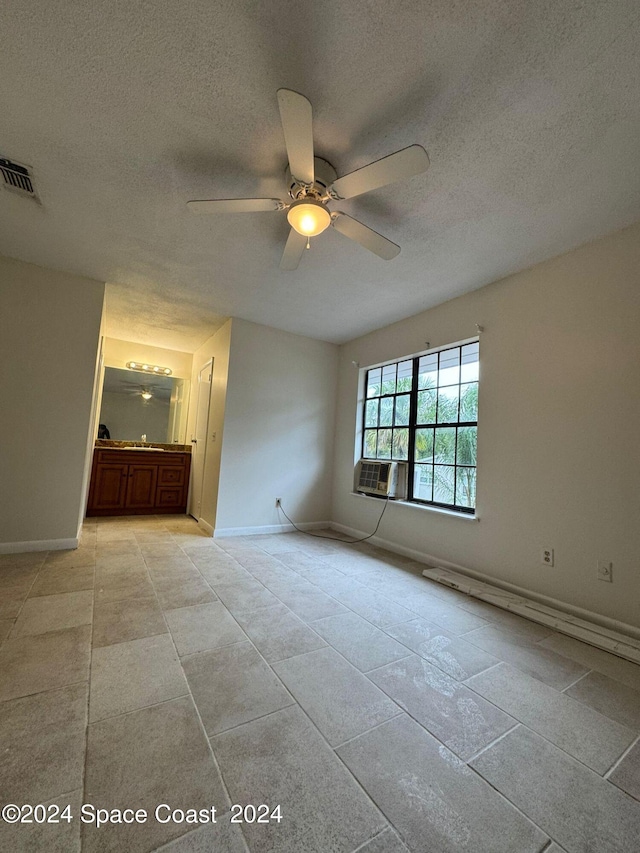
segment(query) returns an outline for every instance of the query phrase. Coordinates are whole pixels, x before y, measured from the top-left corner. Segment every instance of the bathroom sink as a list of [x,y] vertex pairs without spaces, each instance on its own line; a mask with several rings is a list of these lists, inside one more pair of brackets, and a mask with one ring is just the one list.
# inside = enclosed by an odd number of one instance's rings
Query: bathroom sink
[[124,450],[141,451],[165,452],[165,448],[149,447],[148,446],[142,447],[128,446],[122,449]]

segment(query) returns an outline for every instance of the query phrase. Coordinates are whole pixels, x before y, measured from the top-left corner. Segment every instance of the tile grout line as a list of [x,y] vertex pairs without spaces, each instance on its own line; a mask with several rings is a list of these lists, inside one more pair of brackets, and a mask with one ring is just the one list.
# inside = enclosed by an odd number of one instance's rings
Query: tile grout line
[[543,740],[553,748],[559,751],[566,757],[578,764],[589,773],[593,774],[601,780],[606,781],[602,774],[587,764],[580,758],[570,753],[563,747],[552,741],[545,735],[533,729],[524,723],[520,723],[527,731],[532,733]]
[[[368,677],[379,670],[392,665],[405,661],[414,656],[421,657],[418,653],[405,646],[408,650],[409,654],[400,657],[379,666],[374,667],[368,670],[359,670],[364,675]],[[421,658],[425,661],[427,659]],[[430,664],[430,661],[426,662]]]
[[[471,758],[467,760],[471,761],[474,760],[483,752],[487,749],[494,745],[503,737],[504,737],[516,728],[517,728],[518,724],[516,724],[513,728],[506,732],[501,736],[486,747],[484,748],[474,756]],[[295,612],[291,611],[289,607],[285,603],[280,600],[280,603],[286,607],[288,611],[290,611],[295,618],[299,621],[306,627],[316,634],[313,630],[312,624],[304,622],[305,621],[300,619],[300,618]],[[251,573],[247,568],[247,567],[242,565],[235,557],[232,557],[238,564],[239,565],[252,576],[252,578],[260,583],[271,592],[272,592],[266,585]],[[510,803],[514,808],[522,814],[523,814],[526,819],[531,823],[535,823],[526,815],[519,809],[513,804],[503,795],[496,789],[494,789],[502,798],[503,799]],[[273,668],[264,658],[258,649],[256,649],[256,650],[260,656],[271,670],[275,673],[275,674],[277,678],[277,674],[273,669]],[[632,743],[625,752],[616,763],[616,767],[624,757],[633,746],[634,744]],[[309,720],[314,729],[314,730],[318,731],[321,737],[326,741],[326,739],[322,734],[317,728],[314,723],[313,720]],[[330,593],[326,592],[326,590],[323,590],[311,581],[309,581],[313,586],[319,589],[326,594],[331,598],[333,598]],[[283,562],[278,559],[277,555],[273,555],[268,552],[264,552],[266,553],[271,557],[277,561],[281,563]],[[586,676],[588,672],[580,676],[574,683],[576,683]],[[210,588],[212,588],[215,593],[215,588],[204,578]],[[544,847],[543,849],[548,849],[548,848],[551,843],[552,842],[547,842]],[[565,688],[563,688],[563,691],[558,691],[560,693],[564,692],[564,690],[565,690],[574,685],[569,685]],[[385,721],[372,728],[376,728],[382,725],[384,725],[384,722],[388,722],[389,721]],[[363,735],[367,733],[368,732],[364,732],[360,734],[355,736],[355,738],[362,736]],[[301,710],[305,715],[308,719],[308,715],[306,712],[302,707]],[[341,606],[346,606],[348,610],[352,610],[349,607],[343,604],[338,599],[338,602],[343,605]],[[224,551],[224,549],[220,549],[229,556],[233,556],[228,552]],[[612,770],[615,768],[611,767],[609,771],[607,771],[607,775],[612,772]],[[378,629],[383,631],[384,633],[384,629],[374,625],[373,627],[378,628]],[[301,578],[306,581],[309,579],[301,575],[300,576]],[[333,748],[329,743],[329,747],[335,752],[335,748],[336,749],[340,747]],[[491,666],[493,667],[489,667],[490,670],[499,664],[495,664]],[[248,723],[244,723],[239,725],[244,725],[248,724],[254,721],[248,721]],[[296,705],[300,707],[298,703],[297,703],[294,698],[294,705]],[[234,620],[236,622],[234,614],[230,614]],[[251,642],[255,649],[255,646],[249,637],[249,642]],[[355,778],[350,772],[347,767],[347,769],[350,774],[352,778]],[[416,614],[417,618],[421,618],[420,614]],[[357,615],[361,618],[365,618],[360,615],[361,614],[355,614]],[[273,711],[275,712],[270,712],[273,714],[278,713],[278,711]],[[573,756],[570,756],[574,758],[574,760],[579,761],[579,759],[577,759]],[[480,774],[477,774],[477,771],[473,771],[481,778]],[[200,569],[196,565],[196,570],[197,568],[199,573]],[[547,740],[543,735],[539,735],[542,737],[546,740]],[[225,610],[226,609],[226,605],[222,602],[223,606],[225,606]],[[401,711],[400,713],[395,716],[401,716]],[[349,578],[351,576],[345,575],[345,577]],[[275,593],[271,593],[274,594],[277,599],[278,597]],[[287,568],[292,568],[288,566],[287,566],[283,563]],[[320,560],[323,558],[319,557],[317,558]],[[353,668],[357,670],[357,666]],[[474,770],[474,767],[469,769]],[[377,669],[380,667],[377,667],[373,669]],[[486,673],[487,670],[482,671]],[[335,568],[332,565],[331,568]],[[368,622],[370,620],[364,620]],[[353,663],[349,665],[353,666]],[[361,673],[365,675],[367,674],[365,673]],[[634,742],[634,743],[638,741],[638,739]],[[283,709],[277,709],[280,710],[285,710]],[[358,782],[357,778],[355,781]],[[154,591],[155,589],[155,584],[154,586]],[[337,652],[338,651],[334,649],[334,651],[336,651]],[[555,746],[557,747],[555,748],[561,748],[559,747]],[[487,623],[490,624],[494,624],[492,623]],[[285,706],[288,707],[292,707],[290,706]],[[263,715],[266,716],[270,716],[268,715]],[[395,717],[394,718],[390,718],[390,719],[394,719]],[[163,615],[164,617],[164,613],[163,611]],[[315,620],[313,621],[317,621],[319,620]],[[374,623],[370,623],[368,624],[372,624]],[[345,657],[343,656],[341,655],[341,657]],[[286,687],[285,685],[285,689],[287,689]],[[354,738],[350,739],[350,740],[354,739]],[[594,771],[592,770],[592,772],[596,772]],[[484,780],[485,782],[488,780]],[[406,656],[409,657],[410,655]],[[178,659],[180,660],[179,656]],[[347,743],[348,741],[344,742]],[[292,570],[295,571],[295,570],[296,569]],[[365,588],[367,588],[366,585]],[[340,654],[340,652],[337,653]],[[296,657],[296,655],[293,656]],[[378,811],[380,811],[379,808]],[[247,611],[250,612],[252,611]],[[356,611],[351,611],[354,612]],[[439,627],[441,626],[436,626]],[[446,630],[448,629],[443,629]],[[461,683],[463,682],[458,682]],[[222,734],[224,733],[219,733]],[[583,762],[578,762],[581,763]],[[592,768],[587,768],[590,769]],[[367,843],[366,841],[365,844]]]
[[[400,833],[395,826],[374,800],[360,781],[346,764],[333,746],[331,745],[326,737],[311,718],[305,709],[296,701],[296,705],[304,715],[311,726],[317,733],[338,760],[349,776],[355,783],[375,809],[387,822],[388,826],[392,826],[401,837]],[[392,719],[402,715],[397,714]],[[380,724],[382,725],[390,720],[388,720]],[[382,831],[388,827],[384,827]],[[367,734],[365,732],[360,734]]]
[[[415,614],[411,619],[405,620],[397,623],[393,623],[389,625],[381,626],[376,625],[368,619],[350,608],[349,605],[345,604],[338,599],[334,598],[331,593],[319,587],[320,591],[321,591],[328,595],[335,600],[344,607],[345,607],[357,616],[367,622],[375,628],[381,631],[388,636],[390,636],[386,630],[388,628],[395,627],[393,626],[404,624],[409,621],[412,621],[417,618],[422,619],[428,622],[429,620],[423,618],[419,613],[415,613],[415,611],[411,611],[410,607],[404,604],[400,604],[399,602],[394,601],[394,603],[406,609],[410,612],[414,612]],[[471,633],[475,630],[480,630],[488,626],[496,626],[500,627],[498,623],[493,623],[488,620],[484,620],[486,624],[479,627],[475,629],[471,629],[471,631],[465,633]],[[421,657],[423,657],[413,650],[400,640],[395,640],[407,648],[408,648],[411,654],[415,654]],[[434,627],[440,630],[448,631],[449,629],[438,624],[434,622]],[[504,663],[504,661],[498,660],[498,662],[484,670],[479,671],[481,672],[485,672],[490,669],[496,666],[500,663]],[[427,661],[438,669],[439,669],[447,675],[450,675],[446,671],[441,669],[437,664],[431,661]],[[444,599],[438,599],[445,604],[449,605],[453,607],[457,607],[457,605],[454,605]],[[376,667],[371,670],[362,673],[366,675],[371,672],[375,669],[379,669],[381,667]],[[465,635],[455,635],[456,639],[463,639]],[[459,681],[454,678],[455,682],[463,684],[466,679]],[[345,575],[345,578],[352,580],[354,579],[352,576]],[[286,566],[287,565],[280,560],[279,561],[276,555],[275,559],[279,562]],[[366,584],[362,584],[364,588],[370,591]],[[408,655],[403,658],[399,659],[400,660],[405,659],[411,655]],[[305,623],[308,627],[312,627],[309,623]],[[309,581],[315,586],[318,586],[312,582],[314,581]],[[387,666],[391,664],[384,664],[381,666]],[[304,578],[302,579],[308,580],[304,576],[300,576]],[[330,643],[329,644],[333,649],[334,647]],[[480,648],[474,645],[476,644],[471,643],[473,645],[477,648]],[[474,673],[473,675],[481,674],[479,673]],[[320,621],[318,619],[311,621]],[[468,676],[469,679],[474,676]],[[322,618],[330,618],[328,617],[319,617]],[[277,597],[277,593],[273,593]],[[377,591],[373,590],[374,594]],[[394,664],[394,661],[389,662]],[[287,568],[291,568],[288,565]],[[330,568],[334,568],[331,565]],[[248,568],[247,571],[251,571]],[[457,609],[463,609],[462,607]],[[339,613],[335,615],[340,615]],[[476,618],[481,618],[480,616]],[[392,637],[391,637],[393,639],[397,639]],[[254,579],[258,580],[257,578]],[[423,659],[427,660],[426,658]],[[448,676],[453,677],[454,676]],[[264,552],[267,553],[269,552]],[[284,552],[279,552],[282,553]],[[377,593],[380,594],[382,593]],[[293,614],[296,615],[298,614]],[[475,614],[470,614],[473,615]],[[485,700],[488,701],[490,700]],[[492,704],[494,703],[489,703]],[[497,707],[499,706],[494,706]],[[503,709],[498,709],[501,710]]]
[[526,821],[539,830],[549,839],[541,849],[539,853],[547,850],[550,844],[554,841],[549,832],[537,823],[493,784],[490,780],[487,779],[472,766],[467,763],[467,767],[480,781],[485,783],[497,794],[498,798],[506,803],[525,819]]
[[133,714],[139,711],[157,707],[179,699],[184,699],[191,695],[187,692],[176,696],[151,703],[140,707],[134,708],[92,721],[89,725],[97,725],[104,722],[113,720]]
[[[588,675],[592,673],[594,670],[590,669],[581,675],[576,679],[561,690],[560,693],[564,693],[571,688],[577,684]],[[572,698],[574,697],[569,697]]]
[[34,575],[33,580],[29,586],[27,593],[20,606],[12,625],[8,635],[6,637],[0,644],[0,649],[4,644],[4,643],[10,639],[18,639],[18,637],[13,637],[11,636],[17,624],[19,618],[26,604],[29,599],[29,595],[39,576],[42,570],[50,551],[46,551],[41,563]]
[[[326,737],[323,733],[317,726],[306,710],[296,700],[295,704],[302,712],[308,720],[311,725],[313,726],[314,730],[318,732],[320,736],[337,757],[340,761],[351,779],[353,779],[358,786],[363,792],[367,798],[373,805],[376,809],[383,817],[398,835],[402,840],[403,836],[387,816],[377,804],[369,794],[358,778],[354,775],[350,769],[345,763],[339,754],[338,755],[337,749],[344,745],[344,744],[334,747],[330,744]],[[403,715],[403,714],[414,720],[421,728],[427,731],[424,726],[412,717],[407,710],[401,707],[392,697],[388,697],[388,694],[384,693],[390,700],[396,704],[399,709],[399,713],[395,715],[387,720],[383,721],[370,729],[367,730],[360,733],[347,741],[343,742],[345,743],[349,742],[368,733],[368,732],[385,724]],[[431,732],[427,732],[446,747],[445,748],[449,749],[449,747],[437,738]],[[369,679],[370,683],[377,687],[379,691],[381,689],[376,685]],[[348,664],[358,671],[348,660],[347,662]],[[344,658],[345,657],[334,649],[340,656]],[[465,763],[457,756],[455,757],[463,763]],[[511,729],[512,730],[517,727],[518,724]],[[533,823],[529,818],[526,819]],[[362,673],[366,678],[366,674]],[[269,664],[265,660],[265,663]],[[276,711],[272,713],[277,713]],[[411,655],[406,656],[410,657]],[[258,652],[260,654],[259,649]]]
[[[296,572],[301,578],[304,582],[309,583],[319,592],[327,596],[340,605],[361,618],[368,622],[372,625],[380,630],[385,631],[382,627],[376,625],[370,620],[358,613],[346,604],[342,602],[334,596],[331,595],[331,593],[320,587],[316,584],[309,580],[298,572]],[[242,566],[245,570],[249,572],[255,581],[262,584],[262,586],[278,599],[279,602],[285,606],[298,617],[297,618],[304,622],[304,624],[308,625],[310,624],[301,619],[301,617],[293,611],[291,609],[278,595],[278,594],[267,587],[266,584],[254,575],[244,566]],[[274,559],[283,566],[284,566],[288,569],[292,569],[276,557],[276,555],[269,554],[269,552],[263,549],[259,549],[265,551],[263,552],[267,554],[273,559]],[[416,614],[411,616],[411,618],[403,621],[411,621],[416,618],[418,618],[418,614]],[[329,618],[327,617],[317,617],[319,618],[310,621],[310,622],[317,621],[323,618]],[[392,625],[388,625],[385,627],[392,627],[393,624],[404,624],[401,622],[396,623],[392,623]],[[345,575],[346,580],[351,578],[349,576]],[[367,586],[363,585],[364,589],[368,590]],[[340,613],[335,614],[328,614],[331,615],[340,615]],[[409,608],[404,608],[411,612]],[[333,568],[332,567],[328,565],[329,568]],[[288,553],[286,552],[279,552],[282,553]],[[294,568],[293,571],[297,571]],[[396,606],[402,606],[401,604]]]
[[404,844],[404,837],[400,835],[399,831],[395,829],[394,825],[390,824],[378,833],[365,841],[350,853],[362,853],[362,851],[366,851],[367,846],[381,838],[384,833],[390,832],[399,838],[402,844]]
[[[86,724],[85,729],[84,759],[83,763],[81,783],[82,797],[82,801],[81,805],[87,802],[87,770],[90,715],[91,693],[91,680],[93,661],[93,639],[95,620],[96,598],[97,568],[97,532],[96,535],[96,564],[94,564],[92,598],[92,612],[91,629],[89,641],[89,665],[87,679]],[[82,825],[80,825],[78,832],[79,849],[82,850],[85,840]]]
[[[252,645],[256,650],[258,654],[269,669],[276,677],[286,691],[292,698],[292,704],[276,710],[262,717],[262,718],[273,715],[285,709],[285,708],[296,707],[302,712],[310,724],[331,751],[338,759],[348,774],[348,775],[362,791],[367,799],[373,806],[378,813],[387,821],[388,825],[393,826],[389,820],[365,789],[360,782],[345,764],[322,732],[311,718],[305,709],[300,704],[291,693],[270,664],[266,660],[259,650],[252,641],[250,641]],[[240,724],[241,725],[247,725],[253,722],[253,720]],[[401,715],[403,709],[400,709],[400,712],[391,719]],[[232,618],[237,622],[233,613],[231,613]],[[286,608],[288,606],[282,602]],[[354,665],[350,664],[348,665],[352,666]],[[369,841],[370,839],[365,840]]]
[[[171,642],[173,646],[175,655],[187,688],[190,699],[198,719],[201,731],[206,743],[208,752],[211,757],[213,765],[219,777],[223,792],[227,800],[226,806],[224,814],[228,812],[232,803],[230,793],[212,746],[199,710],[191,689],[188,679],[181,660],[169,625],[166,619],[165,612],[161,607],[156,588],[146,560],[143,556],[158,605],[160,608]],[[240,834],[246,849],[249,849],[240,824]],[[182,838],[188,833],[185,832],[170,841]]]
[[613,763],[611,767],[603,774],[603,778],[608,781],[610,781],[609,777],[618,767],[631,751],[640,741],[640,734],[635,738],[631,743]]
[[[214,754],[200,714],[192,694],[190,686],[182,665],[181,659],[177,651],[170,628],[166,620],[165,612],[160,603],[154,581],[150,571],[145,554],[141,550],[141,555],[153,590],[155,599],[161,612],[167,630],[166,632],[171,640],[178,664],[180,667],[188,692],[178,697],[174,697],[159,703],[155,703],[150,706],[143,706],[144,708],[151,707],[155,707],[175,700],[181,698],[189,697],[198,718],[199,724],[206,741],[208,751],[212,758],[213,764],[219,775],[224,793],[230,804],[231,802],[226,784],[224,780],[216,758]],[[180,839],[193,830],[189,829],[184,833],[162,844],[161,847]],[[129,713],[133,713],[143,709],[137,708],[118,716],[123,716]],[[241,832],[242,839],[246,851],[248,852],[244,838]],[[164,636],[164,634],[152,635],[155,636]],[[225,809],[224,816],[229,812]]]
[[[330,593],[314,584],[313,581],[309,581],[301,575],[300,577],[304,580],[308,582],[319,591],[327,595],[343,607],[345,607],[351,614],[355,615],[359,618],[366,622],[370,625],[375,629],[380,631],[387,636],[409,649],[409,654],[400,658],[382,665],[380,666],[387,666],[393,663],[398,662],[401,660],[404,660],[413,655],[417,655],[422,658],[419,654],[412,649],[404,644],[401,640],[396,640],[387,633],[386,628],[394,627],[395,625],[404,624],[409,621],[412,621],[417,618],[422,618],[419,614],[415,614],[409,619],[402,622],[394,623],[387,625],[383,627],[379,626],[372,622],[361,614],[355,611],[346,604],[345,604],[338,599],[334,598]],[[239,563],[245,571],[247,571],[255,581],[262,584],[265,589],[277,598],[281,605],[285,606],[293,616],[305,626],[314,632],[318,636],[331,648],[341,656],[347,663],[366,676],[375,669],[378,669],[382,667],[375,667],[370,670],[364,671],[360,670],[353,664],[337,649],[323,637],[318,632],[314,631],[313,627],[313,623],[321,620],[327,618],[331,618],[331,616],[322,617],[306,622],[281,599],[279,598],[277,594],[267,587],[265,583],[251,573],[251,570]],[[273,557],[276,561],[280,563],[287,568],[291,568],[284,563],[276,557],[269,555]],[[258,610],[267,609],[268,605],[263,608],[256,608],[251,611],[244,611],[248,613],[254,612]],[[300,655],[293,655],[288,658],[282,660],[290,660],[295,657],[302,656]],[[215,593],[215,586],[211,584],[207,580],[207,582]],[[438,625],[434,625],[441,630],[447,630]],[[338,616],[346,614],[337,613],[338,614],[332,614]],[[438,669],[441,669],[435,664],[431,664]],[[369,588],[364,585],[363,586],[364,590]],[[448,675],[445,670],[439,670],[441,671]],[[311,652],[300,653],[303,654],[310,654]],[[345,578],[350,579],[349,576],[345,575]],[[411,612],[408,608],[404,608]],[[391,697],[387,697],[394,701]],[[374,684],[377,688],[379,686]],[[400,606],[405,606],[403,605],[397,605]],[[269,553],[265,551],[267,554]],[[431,663],[430,661],[427,662]]]
[[501,734],[463,762],[468,765],[482,754],[487,751],[514,731],[520,726],[523,725],[519,720],[514,725],[506,731]]
[[249,725],[277,714],[284,710],[294,707],[300,707],[298,703],[294,700],[293,702],[280,708],[278,708],[260,715],[252,719],[243,721],[223,730],[212,733],[207,735],[208,739],[211,740],[228,734],[244,726]]
[[472,679],[478,675],[484,675],[494,669],[503,664],[506,664],[507,662],[498,659],[497,662],[478,672],[466,677],[461,683],[473,690],[472,686],[468,682]]
[[[370,731],[374,729],[382,726],[394,719],[403,715],[404,714],[410,718],[414,719],[406,710],[400,707],[396,701],[389,697],[396,705],[398,705],[399,711],[395,716],[378,724],[370,729],[360,733],[342,744],[338,746],[334,747],[329,743],[325,736],[310,717],[306,710],[294,699],[293,706],[299,708],[315,731],[318,733],[321,738],[337,757],[340,761],[342,765],[345,769],[351,779],[355,781],[356,785],[360,788],[366,797],[368,801],[372,803],[377,812],[381,814],[386,821],[387,819],[388,826],[391,827],[394,832],[402,839],[402,836],[393,823],[389,819],[382,810],[377,804],[371,797],[360,781],[355,776],[350,769],[344,762],[341,757],[336,750],[345,744],[362,736],[367,734]],[[537,826],[532,820],[513,804],[509,801],[498,791],[495,789],[500,798],[504,799],[517,811],[530,823]],[[300,619],[300,617],[292,611],[288,607],[284,602],[281,602],[289,611],[293,613],[294,616],[305,625],[308,627],[312,627],[308,623],[304,623],[304,621]],[[495,744],[499,740],[511,731],[512,731],[520,725],[520,723],[516,723],[510,730],[502,735],[495,741],[491,745]],[[273,669],[270,665],[262,655],[258,649],[256,650],[260,656],[271,670],[277,675]],[[270,716],[278,713],[278,710],[285,710],[283,709],[279,709],[261,718],[262,719],[267,716]],[[368,843],[373,839],[368,839],[355,850],[362,848],[363,844],[364,845]],[[248,722],[239,725],[248,725],[255,721],[246,721]],[[434,736],[432,733],[425,729],[429,734],[437,740],[440,740]],[[486,782],[476,771],[474,771],[479,778]],[[344,656],[330,646],[333,650],[337,652],[340,656],[344,658]],[[423,730],[425,728],[417,721],[415,721]],[[457,756],[455,757],[463,763],[466,763]],[[261,583],[255,576],[251,576],[260,583]],[[449,749],[446,744],[442,744],[445,748]],[[348,660],[347,663],[353,667],[353,663],[352,665]],[[230,615],[236,620],[234,614]],[[384,832],[387,827],[380,831]],[[378,833],[374,838],[381,834],[382,833]],[[242,567],[249,571],[246,567]],[[263,583],[262,585],[268,589]],[[366,677],[366,673],[362,673]],[[300,655],[296,655],[298,656],[293,657],[300,657]],[[358,671],[356,667],[353,668]],[[361,614],[355,614],[359,616]],[[364,618],[361,615],[360,618]],[[497,667],[497,664],[493,665]],[[291,705],[286,707],[292,707]],[[287,689],[286,686],[285,684],[285,689]],[[355,612],[354,610],[350,612]],[[377,627],[376,625],[372,627]],[[219,734],[224,734],[223,732]],[[474,768],[469,768],[472,770]],[[411,655],[406,656],[410,657]],[[347,609],[351,609],[347,607]],[[545,835],[548,833],[544,833]],[[442,741],[439,742],[442,743]],[[317,621],[319,620],[314,620]],[[364,620],[367,621],[369,620]],[[373,623],[368,623],[371,624]],[[439,627],[441,626],[436,626]],[[382,630],[384,629],[379,629]],[[306,653],[309,654],[311,653]],[[373,685],[376,686],[378,685]],[[237,728],[240,726],[236,727]]]
[[362,732],[359,733],[334,746],[330,745],[333,750],[336,751],[355,740],[374,731],[394,719],[407,714],[405,710],[399,707],[398,708],[398,712],[391,717],[378,723]]
[[[391,701],[399,708],[398,714],[396,714],[388,720],[383,721],[383,722],[378,724],[370,729],[366,730],[351,738],[348,740],[352,740],[365,734],[369,731],[370,731],[384,724],[384,722],[388,722],[390,719],[394,719],[398,716],[399,716],[403,713],[405,713],[419,725],[427,731],[430,731],[424,727],[421,722],[414,717],[408,710],[401,705],[398,701],[388,694],[377,685],[372,679],[368,678],[368,677],[369,673],[381,668],[391,665],[391,664],[399,662],[400,661],[393,661],[387,664],[383,664],[382,667],[377,667],[367,672],[363,672],[359,670],[347,659],[345,657],[341,652],[329,644],[328,648],[330,648],[342,658],[349,666],[353,667],[356,672],[359,672],[367,678],[371,684],[375,687],[381,692]],[[288,607],[284,602],[280,603],[287,608],[299,621],[303,622],[303,624],[312,629],[310,624],[309,623],[305,623],[301,620],[299,616],[292,611]],[[273,668],[260,652],[257,648],[253,642],[252,643],[256,649],[264,661],[270,668],[275,674],[279,678],[278,673],[273,670]],[[314,652],[315,651],[320,651],[318,650],[313,650],[314,651],[307,652],[302,653],[298,655],[294,655],[289,658],[285,659],[287,660],[291,660],[297,657],[302,657],[309,654],[313,654]],[[401,662],[401,660],[405,660],[413,656],[416,656],[422,659],[420,655],[419,655],[415,652],[413,650],[409,649],[410,653],[406,656],[400,659]],[[378,630],[379,630],[386,634],[386,632],[381,628],[377,628],[379,627],[374,625],[359,614],[355,613],[355,611],[350,611],[353,613],[366,621],[371,625]],[[492,742],[493,743],[497,742],[499,739],[510,731],[511,731],[515,728],[520,724],[519,721],[516,721],[515,725],[511,727],[508,731],[499,737],[498,736],[497,740]],[[502,711],[502,713],[506,713],[496,705],[488,700],[485,700],[495,707],[500,711]],[[297,701],[293,696],[294,702],[294,703],[301,707],[304,712],[309,716],[305,710]],[[266,589],[268,589],[268,587],[257,578],[254,577],[256,576],[252,576],[255,580],[262,584]],[[467,686],[467,688],[470,689],[468,686],[463,684],[463,682],[460,682],[455,679],[452,679],[457,683],[455,684],[460,684],[461,686]],[[452,749],[447,744],[442,741],[439,741],[448,749]],[[492,668],[499,665],[503,661],[499,661],[491,667],[489,668]],[[428,733],[430,734],[438,740],[441,740],[437,737],[431,732]],[[311,718],[309,718],[313,725],[317,728],[317,727]],[[287,685],[283,685],[287,691],[287,692],[291,693],[290,692],[286,686]],[[440,669],[440,668],[436,666],[438,665],[432,664],[436,669]],[[256,608],[256,610],[267,609],[265,608]],[[449,677],[447,672],[443,673]],[[314,620],[312,621],[321,621],[318,619]],[[331,744],[328,745],[333,749],[335,747],[331,747]],[[248,611],[249,613],[252,612],[256,612],[254,611]],[[234,615],[232,614],[231,614],[234,619],[235,619]],[[436,625],[435,627],[436,627],[440,628],[441,627]],[[328,617],[320,617],[323,618],[330,618]],[[444,669],[439,671],[444,672]],[[251,570],[247,569],[246,570],[250,572],[250,571]],[[211,588],[215,591],[214,587]],[[277,662],[273,662],[275,663],[279,663],[279,661]],[[283,562],[281,561],[277,560],[279,561],[277,562]],[[287,565],[283,563],[282,565]],[[347,605],[347,609],[351,610],[349,609]],[[460,757],[456,755],[456,757],[458,757],[459,758]],[[247,568],[245,567],[243,566],[243,568]],[[275,595],[275,593],[271,593],[273,594]],[[418,618],[422,618],[420,617],[418,616]],[[386,627],[390,627],[392,626],[388,626]],[[485,671],[487,670],[483,670],[483,672]],[[480,697],[482,698],[484,699],[484,697]],[[516,719],[514,718],[512,717],[512,719]],[[456,754],[455,752],[452,754]],[[460,759],[458,760],[462,760],[464,759]],[[271,592],[271,590],[268,590],[269,591]],[[405,644],[400,643],[403,645]],[[430,663],[429,661],[426,662]],[[347,742],[346,740],[345,743]],[[336,749],[338,748],[337,746]]]
[[[544,734],[533,728],[523,721],[518,719],[513,712],[507,711],[491,699],[486,697],[478,691],[474,689],[473,685],[461,682],[481,698],[503,713],[506,714],[514,719],[525,728],[533,732],[564,753],[598,775],[602,775],[599,772],[589,765],[588,765],[580,758],[569,752],[562,746],[551,740]],[[602,716],[607,722],[613,722],[614,724],[623,725],[593,708],[592,708],[579,700],[569,696],[565,696],[563,691],[558,690],[545,682],[540,681],[540,684],[556,691],[559,696],[563,696],[571,702],[575,702],[582,707]],[[625,751],[623,755],[616,763],[617,764],[633,745],[633,742]],[[470,761],[486,750],[482,749],[479,753],[468,760]],[[476,674],[483,675],[489,670],[485,670]],[[496,664],[489,669],[493,669],[500,664]],[[499,662],[501,663],[505,663],[509,666],[514,666],[506,662]],[[516,667],[513,667],[520,672],[524,672]],[[468,680],[469,680],[476,676],[470,676]],[[611,772],[612,768],[606,772]],[[528,677],[535,678],[534,676],[530,676]],[[626,728],[630,728],[628,725]],[[638,738],[640,740],[640,734]]]

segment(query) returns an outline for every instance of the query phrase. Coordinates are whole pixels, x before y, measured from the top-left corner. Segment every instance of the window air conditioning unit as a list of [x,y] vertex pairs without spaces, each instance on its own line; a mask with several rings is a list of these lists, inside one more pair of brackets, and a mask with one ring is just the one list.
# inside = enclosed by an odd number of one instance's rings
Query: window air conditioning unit
[[407,464],[400,462],[382,461],[362,459],[356,465],[355,491],[366,494],[398,499],[407,499]]

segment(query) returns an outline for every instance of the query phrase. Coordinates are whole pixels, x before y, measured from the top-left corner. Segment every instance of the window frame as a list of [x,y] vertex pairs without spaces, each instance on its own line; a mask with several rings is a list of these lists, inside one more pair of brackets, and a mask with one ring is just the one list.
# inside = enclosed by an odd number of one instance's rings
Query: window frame
[[[363,371],[364,380],[360,450],[362,459],[402,462],[408,466],[407,487],[407,502],[421,506],[432,507],[472,516],[476,515],[477,495],[477,443],[478,411],[475,420],[461,420],[460,403],[457,408],[457,420],[438,422],[438,407],[440,403],[440,388],[458,388],[457,396],[460,401],[463,387],[475,384],[479,390],[480,368],[479,336],[367,367]],[[453,469],[453,485],[454,503],[435,500],[433,489],[431,500],[414,496],[414,486],[416,466],[422,464],[415,457],[416,435],[420,429],[433,431],[432,473],[438,467],[449,467]],[[396,398],[409,395],[409,416],[407,425],[400,423],[399,427],[408,429],[407,458],[394,457],[393,431],[396,427]],[[476,457],[475,466],[458,462],[458,449],[459,429],[467,427],[475,428],[476,442]],[[456,428],[452,462],[437,463],[435,453],[436,432],[437,428]],[[466,506],[456,502],[458,486],[458,469],[475,469],[474,506]],[[441,354],[458,349],[458,380],[447,385],[439,385],[441,370]],[[462,377],[463,348],[471,344],[478,344],[478,374],[476,379],[464,381]],[[420,388],[419,372],[420,360],[428,356],[437,356],[436,383],[434,389]],[[418,422],[418,407],[419,393],[426,390],[435,390],[435,413],[433,421]],[[410,391],[397,390],[398,366],[406,362],[412,362],[412,381]],[[384,367],[395,366],[396,385],[393,393],[382,394]],[[380,408],[382,399],[393,399],[391,425],[380,425]],[[391,433],[389,443],[389,456],[378,456],[379,438],[380,431],[388,429]],[[369,397],[368,393],[370,372],[380,369],[380,394]],[[367,407],[372,400],[378,400],[377,427],[367,426]],[[366,446],[367,432],[376,431],[376,456],[368,455]],[[435,485],[435,476],[432,481]]]

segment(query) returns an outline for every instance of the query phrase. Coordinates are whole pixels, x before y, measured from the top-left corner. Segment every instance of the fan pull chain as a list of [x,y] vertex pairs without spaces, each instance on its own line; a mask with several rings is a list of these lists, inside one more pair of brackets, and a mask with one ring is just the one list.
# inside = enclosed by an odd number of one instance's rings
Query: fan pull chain
[[310,249],[310,240],[308,236],[307,240],[306,249]]

